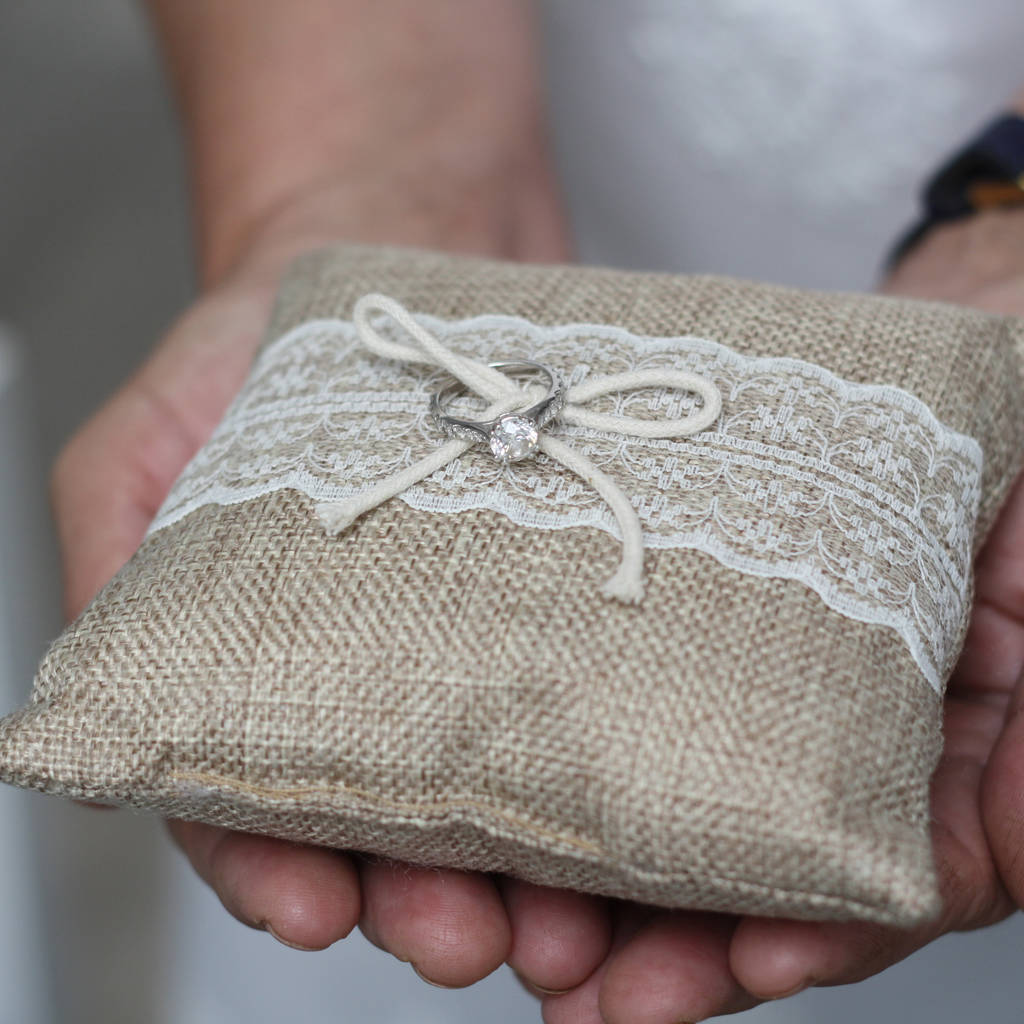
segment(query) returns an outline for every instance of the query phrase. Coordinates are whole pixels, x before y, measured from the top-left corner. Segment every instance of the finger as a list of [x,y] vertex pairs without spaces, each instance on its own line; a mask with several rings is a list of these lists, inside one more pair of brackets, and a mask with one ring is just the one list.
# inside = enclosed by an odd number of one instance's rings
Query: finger
[[970,625],[959,661],[947,689],[947,696],[960,694],[1006,696],[1012,693],[1024,666],[1024,591],[1019,582],[1024,576],[1024,473],[1016,481],[978,558],[975,569],[975,601]]
[[369,940],[398,958],[410,962],[423,979],[443,987],[460,987],[473,984],[503,964],[511,949],[511,932],[505,910],[493,880],[484,875],[444,869],[421,868],[376,858],[364,858],[360,863],[364,910],[359,925]]
[[221,288],[190,309],[140,369],[75,435],[59,455],[52,475],[51,496],[62,555],[65,584],[64,612],[72,619],[135,551],[167,491],[193,454],[208,437],[242,382],[262,332],[273,290],[266,281],[243,288]]
[[814,985],[835,985],[856,982],[881,972],[950,930],[978,927],[999,919],[1006,912],[998,893],[987,881],[975,883],[975,872],[968,857],[943,855],[941,847],[959,844],[941,825],[936,829],[947,837],[938,844],[937,854],[944,908],[936,920],[917,928],[904,930],[868,922],[803,922],[751,917],[742,920],[733,937],[729,958],[733,973],[743,987],[761,1000],[784,998]]
[[1008,711],[1003,731],[986,766],[982,792],[982,812],[985,831],[1002,881],[1017,908],[1024,908],[1024,679],[1018,685]]
[[730,956],[730,963],[734,974],[743,987],[761,1000],[778,999],[795,994],[813,985],[851,982],[872,974],[912,951],[920,942],[902,942],[909,947],[902,953],[897,947],[901,942],[893,932],[875,925],[858,923],[808,922],[747,918],[740,923],[734,936]]
[[756,1002],[733,975],[729,961],[730,940],[736,924],[735,919],[724,915],[684,912],[665,912],[646,924],[611,957],[600,990],[599,1005],[605,1024],[673,1024],[680,1021],[696,1021],[749,1008]]
[[606,1024],[600,1009],[600,994],[603,981],[613,957],[654,913],[651,909],[635,904],[609,901],[612,923],[612,937],[608,955],[604,960],[582,984],[563,994],[548,995],[542,1000],[542,1015],[544,1024]]
[[743,919],[732,941],[731,964],[738,981],[759,998],[778,998],[813,985],[834,985],[857,981],[880,972],[948,931],[972,929],[994,923],[1011,912],[1008,896],[995,869],[979,811],[983,793],[984,761],[978,756],[992,730],[990,707],[947,704],[947,748],[932,778],[932,839],[942,908],[936,919],[915,929],[903,930],[865,922],[801,922],[759,918]]
[[123,389],[75,435],[58,457],[51,479],[51,496],[63,564],[65,615],[73,618],[136,550],[172,478],[195,450],[180,428],[172,429],[170,418],[159,413],[159,407],[136,384]]
[[524,982],[545,994],[567,990],[582,984],[604,959],[610,948],[612,930],[607,901],[581,893],[539,886],[505,876],[498,881],[511,928],[512,942],[508,963]]
[[934,926],[906,932],[867,922],[806,922],[752,917],[741,920],[733,937],[729,957],[732,973],[743,988],[761,1000],[778,999],[793,995],[811,986],[846,984],[872,976],[902,959],[936,937],[944,929]]
[[360,910],[359,878],[351,859],[330,849],[305,846],[267,837],[244,834],[200,823],[169,821],[170,831],[189,859],[197,873],[213,888],[228,911],[243,923],[267,931],[284,944],[304,950],[323,949],[347,935],[358,922]]
[[551,994],[544,996],[542,1004],[542,1019],[545,1024],[605,1024],[600,1012],[599,1003],[600,989],[606,967],[602,964],[579,986],[564,994]]
[[778,999],[793,995],[809,987],[849,984],[874,976],[913,953],[949,930],[945,911],[936,922],[911,930],[901,930],[867,922],[807,922],[752,918],[742,920],[733,938],[730,960],[734,975],[745,988],[761,1000]]

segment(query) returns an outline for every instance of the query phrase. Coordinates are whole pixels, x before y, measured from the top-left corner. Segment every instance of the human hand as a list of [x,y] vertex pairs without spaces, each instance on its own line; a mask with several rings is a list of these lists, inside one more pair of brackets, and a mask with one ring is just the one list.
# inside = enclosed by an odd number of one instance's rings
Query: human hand
[[[935,840],[946,908],[939,922],[911,934],[857,924],[814,924],[659,910],[461,872],[424,870],[182,822],[171,826],[188,856],[235,916],[302,948],[320,948],[347,934],[357,921],[370,939],[441,984],[469,985],[506,959],[541,997],[548,1024],[588,1021],[670,1022],[737,1010],[805,985],[849,982],[876,972],[943,932],[997,921],[1024,898],[1024,876],[1013,858],[1024,837],[1019,793],[1024,791],[1024,697],[1010,697],[1024,660],[1024,599],[1013,581],[1024,564],[1024,491],[1017,487],[978,565],[976,615],[961,664],[946,699],[947,746],[934,789]],[[314,196],[261,236],[233,274],[189,311],[132,381],[73,440],[58,463],[54,495],[66,559],[68,611],[73,614],[133,550],[173,477],[212,428],[242,380],[260,335],[278,271],[291,254],[334,236],[369,237],[382,221],[338,223],[336,195],[330,191]],[[1008,310],[1007,295],[1018,294],[1024,311],[1024,287],[1011,288],[1008,275],[985,274],[985,286]],[[555,257],[550,236],[525,235],[523,247],[506,254]],[[488,231],[472,230],[456,240],[462,249],[497,250]],[[935,274],[902,280],[908,291]],[[442,244],[425,229],[421,244]],[[569,990],[548,996],[539,988]]]
[[[137,373],[68,443],[54,471],[53,500],[63,557],[66,614],[73,617],[134,551],[174,478],[210,433],[241,383],[260,339],[282,267],[301,251],[339,240],[415,245],[517,259],[560,261],[568,257],[565,221],[547,158],[532,49],[529,6],[521,0],[434,0],[312,0],[299,6],[266,0],[211,5],[199,0],[148,0],[181,105],[192,173],[203,297],[180,319]],[[236,917],[300,948],[323,948],[348,933],[357,921],[370,939],[442,984],[465,985],[483,977],[514,952],[517,963],[537,963],[536,980],[560,988],[579,983],[606,950],[607,924],[588,902],[570,893],[539,894],[530,887],[457,872],[423,870],[177,821],[171,830],[195,867]]]
[[[370,184],[342,181],[319,185],[261,227],[232,270],[187,311],[136,374],[67,444],[54,473],[53,498],[65,567],[65,613],[73,617],[134,551],[173,480],[213,429],[244,378],[263,331],[281,268],[300,252],[340,238],[360,241],[400,240],[410,244],[527,259],[565,259],[564,222],[553,190],[541,171],[524,176],[522,150],[514,163],[495,161],[495,181],[466,183],[446,178],[430,189],[415,181],[375,178]],[[194,865],[238,918],[272,931],[286,943],[317,949],[344,935],[361,918],[365,931],[377,942],[439,980],[458,984],[472,982],[501,963],[508,953],[509,926],[498,890],[488,878],[361,861],[347,855],[178,821],[170,827]],[[398,173],[418,178],[408,166]]]
[[[1024,903],[1024,691],[1024,480],[1018,480],[977,562],[975,606],[964,650],[945,697],[944,752],[932,786],[932,833],[944,907],[937,921],[910,932],[862,923],[804,922],[656,910],[618,903],[607,904],[613,931],[612,948],[585,982],[568,993],[544,997],[543,1018],[549,1024],[669,1024],[733,1012],[816,985],[834,985],[857,981],[875,974],[946,932],[995,924]],[[884,285],[884,292],[974,305],[994,312],[1024,316],[1024,211],[988,214],[935,231],[907,258]],[[587,953],[579,952],[578,965],[587,963]]]
[[[66,614],[73,617],[134,551],[173,480],[210,433],[243,380],[261,336],[281,270],[299,252],[338,240],[404,244],[521,259],[562,261],[567,255],[565,223],[548,162],[520,0],[443,1],[425,6],[417,0],[318,0],[298,6],[258,0],[242,5],[208,5],[199,0],[150,0],[178,85],[190,142],[205,293],[183,316],[136,374],[68,443],[54,471],[53,500],[64,564]],[[322,948],[346,934],[358,920],[371,939],[442,983],[469,984],[495,968],[509,954],[511,926],[498,890],[489,878],[359,860],[344,854],[178,821],[171,830],[194,865],[236,917],[301,948]],[[587,910],[573,915],[574,896],[556,897],[539,920],[546,936],[586,929]],[[554,970],[560,986],[582,980]]]

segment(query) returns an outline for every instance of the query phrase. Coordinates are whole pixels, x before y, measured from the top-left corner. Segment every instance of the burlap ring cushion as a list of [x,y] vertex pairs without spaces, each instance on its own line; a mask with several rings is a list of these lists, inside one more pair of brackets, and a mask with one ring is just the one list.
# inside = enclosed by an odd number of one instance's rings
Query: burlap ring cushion
[[[340,247],[302,258],[283,285],[266,344],[228,417],[176,485],[139,552],[54,645],[40,668],[31,704],[2,723],[2,777],[23,786],[427,864],[484,870],[656,904],[811,918],[862,918],[910,926],[938,908],[929,837],[928,780],[940,751],[940,693],[962,643],[971,601],[971,561],[1020,464],[1020,323],[948,306],[789,290],[722,279],[514,265],[412,251]],[[451,350],[485,361],[531,359],[555,368],[571,383],[643,368],[678,367],[713,379],[723,397],[719,419],[695,436],[649,440],[553,421],[549,434],[586,455],[626,493],[643,526],[644,599],[632,605],[601,593],[623,550],[616,518],[591,486],[546,455],[505,467],[481,445],[329,536],[316,507],[355,496],[448,443],[428,416],[428,396],[443,374],[368,353],[351,322],[355,301],[370,291],[393,296]],[[592,409],[643,418],[679,416],[697,403],[691,394],[649,388],[595,397]],[[380,333],[406,342],[397,323],[380,317]]]

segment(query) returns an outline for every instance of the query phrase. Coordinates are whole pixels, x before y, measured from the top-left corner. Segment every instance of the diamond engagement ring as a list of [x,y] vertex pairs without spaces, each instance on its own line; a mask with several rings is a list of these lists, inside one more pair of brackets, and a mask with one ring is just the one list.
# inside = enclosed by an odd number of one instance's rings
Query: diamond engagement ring
[[490,363],[491,368],[516,374],[531,373],[542,374],[547,378],[549,389],[547,395],[539,402],[522,410],[505,414],[489,421],[476,421],[458,418],[444,412],[445,406],[461,393],[469,390],[460,382],[455,382],[430,397],[430,412],[436,426],[449,437],[487,443],[498,462],[511,463],[530,457],[537,449],[539,442],[539,431],[556,416],[565,403],[566,389],[562,378],[554,371],[540,363],[524,361]]

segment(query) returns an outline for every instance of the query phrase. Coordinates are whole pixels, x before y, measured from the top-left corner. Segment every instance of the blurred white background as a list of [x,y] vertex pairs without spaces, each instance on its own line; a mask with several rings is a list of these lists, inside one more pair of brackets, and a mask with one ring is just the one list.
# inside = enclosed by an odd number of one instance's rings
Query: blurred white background
[[[911,214],[913,188],[942,152],[955,145],[1024,81],[1019,1],[988,0],[990,21],[947,0],[903,3],[917,21],[889,20],[897,40],[933,77],[918,91],[939,97],[916,112],[874,110],[855,118],[829,89],[829,70],[860,51],[840,38],[888,15],[874,2],[827,20],[796,17],[814,3],[763,4],[780,37],[815,51],[818,103],[802,103],[782,136],[771,112],[802,99],[786,70],[795,53],[782,46],[779,75],[743,120],[732,120],[714,78],[732,67],[741,82],[748,50],[760,41],[744,18],[759,4],[738,0],[702,5],[664,0],[549,0],[548,39],[558,149],[585,259],[676,269],[708,269],[835,287],[869,287],[883,249]],[[13,326],[0,337],[0,697],[6,710],[25,696],[35,658],[59,624],[56,562],[44,512],[46,468],[71,431],[131,369],[191,294],[187,213],[174,123],[140,11],[126,0],[51,1],[0,6],[0,321]],[[296,954],[230,920],[168,845],[158,822],[124,813],[92,811],[39,797],[0,791],[0,1024],[131,1022],[186,1024],[291,1020],[305,1022],[527,1022],[540,1020],[536,1005],[505,971],[463,993],[433,990],[357,936],[322,954]],[[757,1024],[925,1020],[932,1024],[1024,1021],[1024,984],[1019,973],[1024,930],[1021,916],[983,934],[948,938],[868,984],[814,992],[740,1016]],[[893,156],[869,172],[839,172],[861,147],[898,137]],[[895,96],[915,69],[881,51],[873,74]],[[820,160],[822,123],[831,120],[837,142],[830,168]],[[943,60],[905,48],[922,34]],[[964,17],[959,35],[938,33],[929,12],[946,25]],[[777,198],[788,190],[811,198],[798,208]],[[844,202],[827,202],[830,172]]]

